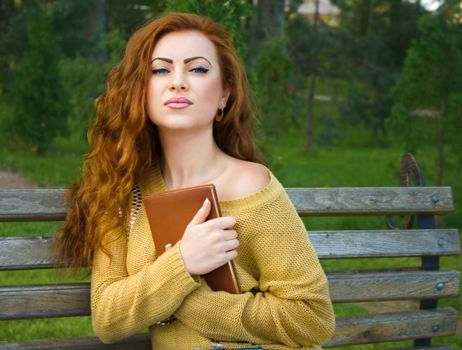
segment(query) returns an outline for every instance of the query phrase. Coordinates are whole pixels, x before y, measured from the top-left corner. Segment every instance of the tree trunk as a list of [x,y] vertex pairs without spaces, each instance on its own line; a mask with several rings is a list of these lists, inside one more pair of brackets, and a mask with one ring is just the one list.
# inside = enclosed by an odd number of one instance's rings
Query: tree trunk
[[93,9],[90,15],[91,19],[90,31],[90,35],[95,36],[97,42],[97,46],[95,51],[93,55],[93,60],[97,63],[101,63],[107,61],[108,57],[108,54],[104,47],[103,39],[105,34],[107,30],[107,7],[106,0],[95,0]]
[[445,138],[444,121],[445,105],[444,100],[441,104],[440,112],[439,125],[437,145],[437,171],[436,186],[443,186],[444,174],[444,162],[445,164],[444,148]]
[[[313,45],[313,50],[310,69],[311,81],[309,90],[308,94],[307,115],[306,143],[306,148],[309,149],[313,146],[313,120],[314,98],[316,88],[317,70],[317,60],[318,50],[317,45]],[[319,8],[319,0],[316,0],[315,6],[314,27],[314,37],[318,37]]]
[[260,16],[260,23],[264,29],[265,37],[268,38],[281,35],[283,31],[284,15],[284,0],[259,0],[257,5]]
[[369,4],[368,15],[367,26],[366,33],[366,37],[369,37],[372,32],[373,13],[374,5],[374,0],[370,0]]

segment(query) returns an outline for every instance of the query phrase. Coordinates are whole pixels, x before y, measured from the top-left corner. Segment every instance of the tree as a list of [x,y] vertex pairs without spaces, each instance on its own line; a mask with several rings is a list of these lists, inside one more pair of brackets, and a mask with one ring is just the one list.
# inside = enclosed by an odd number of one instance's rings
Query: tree
[[54,39],[65,57],[86,56],[91,54],[95,47],[96,42],[95,37],[89,30],[90,20],[91,13],[95,6],[94,2],[86,1],[70,1],[48,0],[48,14],[51,18],[51,25]]
[[261,109],[262,119],[262,130],[264,133],[264,137],[269,139],[272,144],[279,132],[285,129],[289,126],[291,112],[293,105],[293,101],[289,94],[289,88],[290,84],[293,80],[294,68],[292,61],[289,56],[287,48],[287,41],[281,37],[276,37],[266,41],[257,56],[255,69],[257,82],[256,87],[257,101]]
[[[313,143],[313,118],[314,98],[316,87],[316,81],[318,73],[318,69],[317,65],[318,59],[318,51],[315,44],[312,53],[310,71],[311,80],[309,89],[308,93],[307,116],[306,141],[306,145],[307,149],[311,148]],[[315,0],[315,10],[313,27],[314,29],[314,33],[317,34],[318,25],[319,21],[319,0]]]
[[73,58],[66,57],[61,60],[60,65],[60,70],[64,86],[69,95],[69,109],[67,118],[69,128],[71,131],[70,138],[80,143],[87,139],[86,133],[88,128],[89,120],[93,107],[93,103],[96,97],[104,92],[105,86],[105,77],[107,73],[111,69],[120,61],[122,53],[126,43],[123,38],[123,34],[116,30],[104,34],[101,41],[101,50],[106,53],[107,61],[102,64],[79,55]]
[[228,1],[224,2],[211,0],[166,0],[166,10],[171,11],[190,12],[205,16],[206,16],[223,25],[227,29],[231,36],[239,54],[243,57],[246,48],[242,37],[245,18],[250,15],[251,5],[245,0]]
[[140,0],[135,1],[131,0],[106,0],[107,6],[107,29],[110,33],[115,30],[119,31],[124,36],[125,40],[150,18],[160,15],[165,9],[166,1]]
[[460,0],[445,0],[441,5],[439,9],[440,14],[444,19],[450,23],[461,26],[462,22],[462,8]]
[[[405,61],[402,76],[394,88],[392,93],[394,101],[391,125],[395,130],[399,130],[404,138],[407,150],[415,152],[423,142],[436,144],[437,152],[437,185],[442,185],[444,179],[445,151],[446,145],[457,145],[462,129],[462,34],[460,24],[454,24],[445,20],[441,12],[438,16],[425,16],[419,22],[419,39],[415,41],[409,50]],[[416,130],[415,125],[416,114],[412,112],[418,109],[424,109],[438,111],[438,117],[433,120],[436,131],[436,140],[432,138],[428,131]],[[460,150],[457,150],[456,154],[460,154]]]
[[295,11],[297,7],[303,0],[263,0],[255,1],[247,0],[253,4],[252,11],[246,19],[245,26],[245,39],[248,44],[246,61],[250,67],[255,68],[256,58],[266,40],[277,37],[283,37],[287,32],[288,17]]
[[13,73],[11,67],[17,64],[18,57],[23,53],[26,47],[26,38],[25,25],[28,21],[28,17],[29,13],[20,12],[20,6],[16,5],[14,0],[0,2],[0,32],[2,33],[0,36],[0,85],[2,85],[5,91],[8,92],[13,78]]
[[290,96],[293,102],[293,108],[291,117],[292,123],[295,127],[300,128],[302,123],[302,118],[305,119],[307,104],[307,99],[306,94],[308,83],[307,77],[310,73],[311,61],[313,45],[317,38],[312,35],[313,27],[303,16],[295,15],[286,22],[285,30],[288,42],[287,46],[288,54],[293,63],[294,72],[294,76],[289,88]]
[[400,73],[406,51],[410,45],[412,39],[417,38],[417,21],[425,12],[419,2],[411,2],[403,0],[335,0],[336,4],[341,7],[340,24],[338,35],[341,40],[340,47],[338,70],[346,75],[349,84],[345,99],[341,106],[341,115],[352,125],[361,124],[371,131],[371,144],[377,144],[379,140],[378,135],[386,131],[385,122],[391,112],[391,100],[389,92]]
[[389,117],[391,109],[391,102],[389,96],[389,92],[395,81],[397,71],[392,62],[391,52],[384,41],[383,37],[375,34],[371,34],[367,37],[351,38],[354,46],[352,50],[355,56],[352,61],[357,62],[351,68],[352,70],[350,83],[346,98],[343,103],[342,108],[343,117],[349,121],[352,125],[359,124],[365,126],[371,133],[371,143],[376,145],[379,132],[385,130],[385,120]]
[[37,1],[30,1],[27,9],[32,15],[26,29],[27,48],[14,70],[14,79],[11,89],[11,96],[14,110],[13,116],[8,123],[9,130],[31,146],[34,151],[45,152],[55,136],[66,131],[67,97],[59,73],[59,67],[60,51],[52,31],[50,16],[47,12],[47,4],[41,4]]

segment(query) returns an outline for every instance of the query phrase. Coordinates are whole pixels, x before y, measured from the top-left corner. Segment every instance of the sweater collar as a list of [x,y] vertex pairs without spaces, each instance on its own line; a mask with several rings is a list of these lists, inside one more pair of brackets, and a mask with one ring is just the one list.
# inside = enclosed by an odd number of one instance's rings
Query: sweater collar
[[[266,202],[284,190],[283,187],[277,179],[269,169],[265,167],[270,178],[269,183],[257,191],[248,195],[234,199],[228,200],[221,200],[219,201],[221,209],[225,211],[229,210],[246,208],[249,209],[254,206]],[[164,180],[160,166],[157,162],[153,166],[144,180],[140,184],[142,194],[145,195],[157,192],[164,192],[169,190]]]

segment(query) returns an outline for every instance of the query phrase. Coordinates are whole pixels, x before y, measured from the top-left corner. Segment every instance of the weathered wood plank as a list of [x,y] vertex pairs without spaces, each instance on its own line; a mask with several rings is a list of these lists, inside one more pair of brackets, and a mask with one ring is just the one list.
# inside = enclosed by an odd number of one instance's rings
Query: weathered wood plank
[[64,201],[65,189],[29,189],[25,190],[0,190],[0,221],[26,221],[63,220],[66,212]]
[[[444,214],[453,211],[453,201],[450,187],[386,187],[380,188],[363,187],[359,188],[287,188],[286,191],[300,215],[311,216],[358,215],[384,215],[425,213]],[[36,189],[32,190],[0,190],[0,221],[55,220],[63,220],[65,215],[64,199],[65,189]]]
[[454,297],[459,294],[459,290],[460,272],[455,270],[448,270],[446,271],[406,271],[374,272],[367,273],[363,272],[328,273],[329,285],[332,300],[336,303],[343,302],[377,301],[413,299],[415,300],[435,298]]
[[0,320],[28,319],[37,318],[73,316],[86,316],[91,314],[90,309],[90,283],[76,283],[74,284],[48,285],[0,287],[0,316]]
[[44,237],[41,236],[37,237],[0,237],[0,270],[36,269],[49,268],[53,268],[53,251],[52,247],[53,243],[53,239],[49,237]]
[[286,190],[290,198],[300,215],[307,216],[370,215],[383,215],[428,213],[433,213],[437,215],[444,214],[453,211],[453,204],[451,187],[391,187],[381,188],[363,187],[361,188],[288,188]]
[[454,229],[436,229],[434,230],[381,230],[319,231],[313,231],[309,232],[309,237],[317,253],[320,258],[354,258],[377,257],[400,257],[439,256],[456,255],[460,254],[460,243],[458,230]]
[[408,348],[410,347],[402,348],[391,348],[375,349],[378,350],[453,350],[453,347],[449,345],[435,345],[433,346],[419,346],[418,348],[414,347]]
[[[345,317],[337,319],[337,328],[334,337],[323,347],[334,347],[338,346],[412,339],[453,335],[456,329],[457,312],[451,308],[442,308],[432,311],[419,310],[411,312],[394,313],[357,317]],[[120,344],[114,344],[112,348],[104,345],[94,337],[89,338],[40,340],[24,342],[17,342],[4,344],[0,343],[0,350],[14,350],[21,349],[25,350],[48,349],[123,349]],[[138,338],[141,345],[129,348],[142,349],[150,343],[147,335],[143,335]]]
[[[453,229],[438,229],[434,230],[355,230],[349,231],[309,231],[309,237],[320,259],[329,258],[351,258],[386,257],[441,256],[456,255],[460,254],[460,246],[458,230]],[[0,239],[0,270],[47,268],[53,267],[52,255],[52,239],[47,237],[6,237]]]
[[457,311],[452,308],[441,308],[432,311],[426,310],[418,310],[413,312],[409,312],[382,314],[368,316],[346,317],[337,319],[337,327],[334,337],[323,347],[330,347],[348,345],[384,342],[436,337],[454,335],[456,331],[457,319]]
[[[343,273],[328,273],[331,297],[334,303],[343,302],[374,301],[412,299],[439,298],[457,296],[459,292],[459,286],[460,272],[452,270],[446,271],[410,271]],[[90,315],[90,285],[86,283],[72,284],[0,287],[0,320],[26,319],[35,318]]]
[[9,342],[8,343],[0,341],[0,350],[41,350],[45,349],[50,350],[100,350],[124,350],[128,349],[139,350],[152,350],[150,336],[147,334],[138,334],[140,335],[133,336],[123,341],[113,344],[104,344],[96,337],[86,337],[67,339],[47,339],[27,341]]

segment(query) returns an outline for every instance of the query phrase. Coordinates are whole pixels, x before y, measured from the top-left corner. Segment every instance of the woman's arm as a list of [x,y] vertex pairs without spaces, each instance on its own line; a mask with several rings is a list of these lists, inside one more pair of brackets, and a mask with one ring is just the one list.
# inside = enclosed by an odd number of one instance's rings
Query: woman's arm
[[255,292],[248,292],[238,295],[229,294],[225,292],[214,292],[204,283],[184,299],[183,303],[175,313],[177,318],[206,337],[220,341],[246,341],[258,344],[279,343],[294,347],[302,345],[322,344],[332,336],[335,326],[335,320],[332,306],[329,296],[327,280],[309,240],[302,222],[283,189],[280,194],[269,203],[259,206],[250,213],[237,217],[238,223],[236,229],[240,235],[249,233],[252,237],[239,248],[241,258],[253,260],[259,275],[259,290]]
[[135,274],[129,276],[126,269],[127,243],[126,233],[119,230],[113,230],[106,240],[106,248],[112,255],[112,260],[100,250],[96,252],[92,272],[91,300],[93,328],[98,337],[105,343],[114,342],[132,335],[157,322],[168,318],[178,307],[182,302],[185,296],[199,287],[200,283],[189,274],[185,269],[178,244],[163,254],[155,261],[146,265]]

